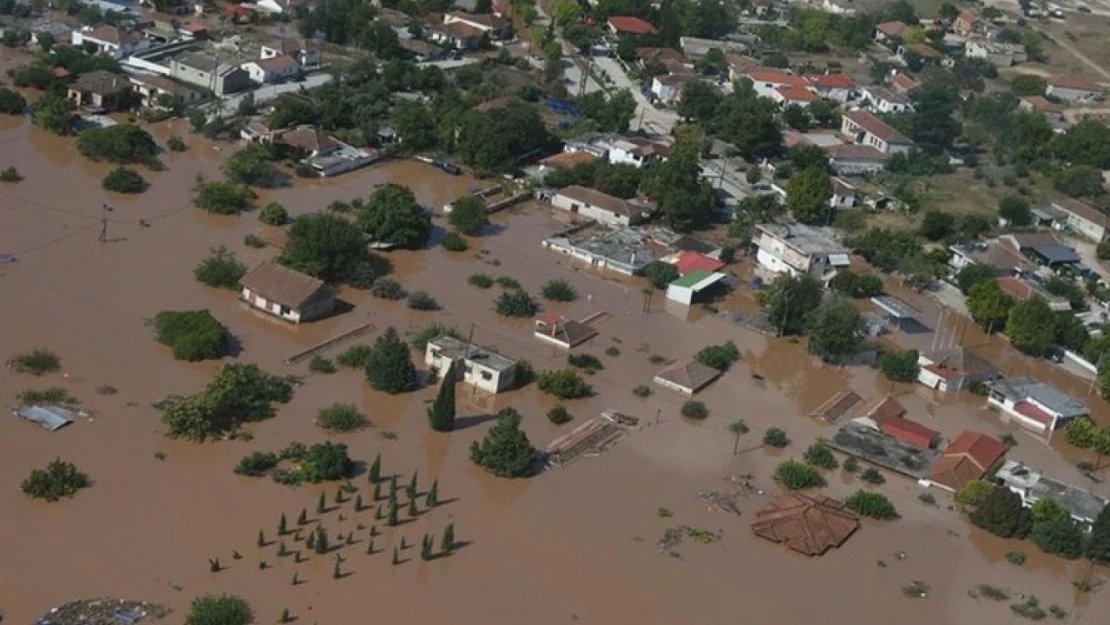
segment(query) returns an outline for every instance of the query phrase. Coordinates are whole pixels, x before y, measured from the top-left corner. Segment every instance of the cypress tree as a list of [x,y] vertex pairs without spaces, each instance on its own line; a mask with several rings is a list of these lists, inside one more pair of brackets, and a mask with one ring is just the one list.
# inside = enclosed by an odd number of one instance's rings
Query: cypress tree
[[329,548],[329,544],[326,531],[322,526],[318,529],[315,547],[316,554],[325,554]]
[[373,555],[375,553],[374,546],[374,540],[370,539],[367,549],[366,553],[369,555]]
[[374,501],[376,502],[381,500],[381,484],[376,482],[374,492]]
[[376,506],[375,515],[375,520],[380,520],[383,518],[382,513],[382,507],[380,504]]
[[395,546],[393,550],[392,560],[392,564],[394,565],[398,565],[399,563],[399,557],[398,550]]
[[262,561],[259,561],[258,567],[260,570],[264,570],[269,567],[268,566],[268,562],[264,560],[260,560]]
[[381,454],[377,453],[368,473],[368,478],[370,482],[376,484],[379,482],[381,473]]
[[237,550],[233,550],[232,556],[234,560],[241,560],[242,556]]
[[425,506],[430,509],[436,507],[438,504],[438,479],[435,479],[426,496],[425,502]]
[[390,327],[376,339],[365,365],[364,373],[370,385],[377,390],[392,394],[396,394],[414,390],[417,386],[417,374],[411,358],[409,347],[400,337],[394,327]]
[[314,531],[309,533],[306,539],[306,548],[309,550],[315,551],[317,533]]
[[1032,523],[1030,511],[1024,507],[1020,496],[1006,488],[1000,487],[995,487],[984,498],[977,508],[970,514],[970,519],[973,524],[1003,538],[1024,538],[1029,534]]
[[287,532],[287,523],[286,514],[282,513],[279,520],[278,529],[278,536],[284,536]]
[[433,552],[434,536],[427,534],[425,534],[422,541],[422,545],[421,556],[423,560],[428,561],[432,559]]
[[300,582],[299,575],[295,572],[292,577],[292,584],[293,586],[297,586]]
[[370,528],[369,533],[370,537],[372,538],[377,537],[378,533],[376,525],[372,525]]
[[336,504],[341,504],[345,502],[343,494],[342,488],[338,488],[335,495],[334,500]]
[[288,555],[288,551],[284,541],[280,541],[277,556],[282,557]]
[[360,494],[357,494],[354,503],[354,508],[356,512],[360,512],[363,507],[363,502]]
[[1099,564],[1110,564],[1110,505],[1105,505],[1096,518],[1091,527],[1087,549],[1087,557]]
[[398,506],[395,501],[390,507],[389,514],[389,525],[392,527],[398,525],[399,521],[398,516]]
[[326,512],[326,500],[324,492],[321,491],[318,500],[316,511],[318,514],[322,514]]
[[340,562],[337,558],[334,564],[333,571],[332,575],[333,579],[340,579],[342,576]]
[[395,499],[396,495],[398,486],[397,485],[397,476],[398,475],[394,474],[390,476],[390,497]]
[[283,609],[279,618],[279,623],[287,623],[291,620],[291,616],[288,608],[283,608]]
[[441,550],[449,554],[453,550],[455,542],[454,537],[454,524],[452,522],[445,528],[441,544]]
[[298,525],[302,526],[307,524],[307,510],[303,507],[298,517],[297,521]]
[[415,519],[418,515],[418,510],[417,505],[415,499],[410,499],[408,504],[408,508],[407,512],[409,517]]
[[427,414],[430,426],[435,432],[449,432],[453,430],[456,416],[456,406],[455,389],[457,372],[456,364],[453,360],[448,367],[434,402],[427,410]]
[[538,452],[531,444],[527,436],[520,427],[522,417],[514,408],[508,407],[498,412],[496,422],[488,431],[484,439],[480,442],[476,441],[472,442],[470,453],[472,461],[497,476],[514,478],[527,476],[533,473]]
[[414,471],[407,488],[407,493],[410,499],[417,497],[418,483],[418,471]]
[[266,544],[264,534],[264,532],[260,529],[258,533],[256,544],[259,547],[264,547]]
[[401,550],[405,550],[408,546],[406,538],[403,536],[401,537],[400,546]]

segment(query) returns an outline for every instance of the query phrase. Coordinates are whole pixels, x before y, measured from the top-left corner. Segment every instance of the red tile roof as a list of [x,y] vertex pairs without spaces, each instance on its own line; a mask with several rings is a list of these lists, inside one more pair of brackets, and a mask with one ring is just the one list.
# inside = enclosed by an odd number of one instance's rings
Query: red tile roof
[[944,456],[965,456],[985,473],[994,464],[1005,454],[1006,448],[1000,441],[981,433],[970,431],[962,431],[949,445],[944,451]]
[[1014,410],[1021,415],[1044,425],[1050,425],[1053,421],[1053,417],[1030,402],[1021,401],[1014,404]]
[[776,85],[784,85],[803,88],[807,85],[807,81],[802,77],[775,71],[763,70],[753,70],[747,73],[747,77],[754,83],[768,83]]
[[893,76],[891,83],[896,90],[906,93],[912,90],[918,86],[918,83],[905,74],[900,73]]
[[884,433],[897,439],[925,449],[930,448],[936,439],[940,436],[938,432],[914,421],[900,417],[887,417],[880,422],[880,430]]
[[1021,100],[1028,104],[1033,110],[1045,113],[1052,113],[1058,111],[1058,107],[1044,97],[1039,95],[1037,96],[1030,96],[1022,97]]
[[1085,77],[1077,76],[1059,76],[1047,78],[1047,83],[1052,87],[1098,92],[1103,89],[1097,83]]
[[1016,277],[1004,277],[997,280],[999,287],[1004,291],[1019,301],[1023,301],[1028,299],[1033,296],[1034,292],[1033,288]]
[[923,43],[918,43],[907,46],[907,49],[916,53],[923,58],[937,59],[944,57],[943,53],[928,45]]
[[817,88],[830,89],[853,89],[857,86],[851,78],[844,74],[826,74],[824,75],[811,75],[805,77],[808,82]]
[[641,18],[628,16],[613,16],[608,19],[608,23],[612,29],[619,33],[626,34],[654,34],[658,31],[655,26]]
[[576,152],[562,152],[547,157],[539,161],[539,165],[558,169],[571,168],[575,166],[596,160],[597,158],[594,154],[584,151]]
[[791,87],[781,87],[775,90],[787,101],[792,102],[803,102],[808,103],[820,99],[817,95],[811,91],[803,87],[789,86]]
[[861,110],[854,110],[848,113],[846,117],[869,133],[888,143],[908,145],[912,143],[910,140],[894,128],[877,117],[869,111]]
[[901,21],[891,21],[878,24],[876,29],[888,36],[895,37],[901,37],[909,26]]
[[712,272],[716,272],[725,266],[725,263],[714,259],[694,251],[682,251],[679,256],[676,265],[681,276],[685,275],[697,270],[702,270]]

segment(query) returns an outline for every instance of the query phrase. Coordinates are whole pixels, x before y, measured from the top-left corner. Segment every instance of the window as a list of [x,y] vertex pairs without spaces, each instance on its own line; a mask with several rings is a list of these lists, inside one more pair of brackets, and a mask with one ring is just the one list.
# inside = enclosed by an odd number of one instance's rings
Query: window
[[281,306],[280,309],[280,314],[283,315],[288,315],[290,312],[290,308],[286,306]]
[[481,373],[481,377],[482,379],[487,381],[492,380],[492,376],[493,377],[491,373],[487,371],[482,371]]

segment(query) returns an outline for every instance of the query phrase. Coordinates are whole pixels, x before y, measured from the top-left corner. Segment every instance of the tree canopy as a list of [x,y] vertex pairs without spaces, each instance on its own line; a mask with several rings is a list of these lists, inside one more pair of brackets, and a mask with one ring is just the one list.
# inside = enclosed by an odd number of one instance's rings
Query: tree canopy
[[766,288],[757,294],[757,302],[767,313],[769,322],[783,335],[798,335],[804,332],[808,315],[820,305],[822,298],[822,286],[811,276],[793,276],[784,274],[779,276]]
[[431,218],[419,204],[410,188],[394,183],[388,183],[377,188],[360,210],[358,216],[358,224],[372,240],[390,243],[398,247],[408,249],[419,249],[425,246],[431,233]]
[[1013,298],[1002,289],[996,279],[980,280],[969,289],[966,304],[969,312],[976,323],[989,332],[999,331],[1004,327],[1015,302]]
[[199,392],[172,402],[165,408],[162,419],[167,428],[167,436],[174,438],[184,438],[196,442],[234,432],[244,423],[268,419],[276,413],[272,403],[287,403],[292,397],[292,386],[286,379],[266,374],[257,365],[227,364],[218,370],[216,374]]
[[248,625],[254,621],[254,614],[249,604],[242,598],[230,595],[218,595],[209,594],[193,599],[184,625]]
[[456,407],[455,388],[457,380],[457,366],[453,360],[448,366],[441,383],[440,388],[432,405],[427,411],[430,426],[434,431],[443,432],[448,432],[454,429],[456,413]]
[[824,301],[816,308],[808,322],[808,330],[809,336],[808,351],[826,362],[838,362],[845,357],[854,354],[858,348],[863,336],[864,322],[859,309],[852,301],[845,298],[832,298]]
[[389,327],[375,341],[365,363],[364,371],[369,384],[377,390],[392,394],[407,392],[416,389],[418,381],[415,368],[412,361],[408,346],[399,336],[394,327]]
[[829,205],[829,200],[832,196],[832,189],[830,177],[823,167],[810,167],[794,173],[788,180],[786,204],[793,216],[799,221],[812,224],[816,223],[827,222],[831,219],[832,210]]
[[281,264],[333,284],[349,281],[363,264],[368,262],[365,238],[356,226],[344,217],[328,213],[311,213],[297,218],[288,231],[288,243],[278,259]]
[[228,353],[231,338],[225,327],[216,320],[208,310],[194,310],[192,311],[164,311],[157,314],[154,320],[157,342],[170,347],[175,359],[187,361],[197,361],[220,358]]
[[673,228],[683,232],[706,226],[712,219],[717,203],[711,186],[700,178],[699,154],[704,137],[698,132],[681,135],[673,146],[668,160],[654,167],[653,171],[643,182],[643,189],[647,195],[658,203],[662,215]]
[[452,202],[452,209],[448,216],[449,223],[460,233],[471,236],[480,234],[483,228],[489,224],[489,212],[484,200],[479,196],[468,194]]
[[1056,315],[1045,300],[1039,297],[1034,297],[1016,304],[1010,310],[1006,324],[1007,335],[1015,348],[1028,354],[1038,356],[1047,353],[1052,346],[1056,335],[1057,322]]
[[539,453],[531,444],[527,436],[520,428],[522,417],[515,409],[508,407],[498,412],[496,421],[487,434],[482,440],[473,442],[470,449],[471,460],[489,472],[500,477],[514,478],[527,477],[533,473]]

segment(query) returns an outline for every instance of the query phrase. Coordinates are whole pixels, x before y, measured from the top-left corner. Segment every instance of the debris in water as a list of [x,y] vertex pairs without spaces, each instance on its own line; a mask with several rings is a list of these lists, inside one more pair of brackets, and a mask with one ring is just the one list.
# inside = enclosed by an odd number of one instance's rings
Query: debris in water
[[698,497],[710,503],[709,510],[711,511],[720,510],[737,515],[742,514],[736,502],[737,495],[712,491],[699,491]]
[[902,591],[905,596],[909,598],[920,599],[927,598],[930,587],[925,581],[915,580],[904,586],[903,585]]
[[908,558],[906,552],[902,551],[898,551],[893,554],[893,555],[897,561],[902,561]]
[[723,537],[723,532],[719,530],[715,532],[707,530],[684,525],[679,526],[666,529],[663,536],[657,543],[658,553],[663,553],[667,552],[674,557],[678,557],[678,554],[672,550],[679,545],[686,536],[704,544],[715,542],[719,540]]
[[160,620],[170,614],[171,610],[160,605],[146,602],[117,599],[105,597],[74,601],[51,609],[48,615],[38,619],[37,625],[134,625],[148,618],[154,621]]

